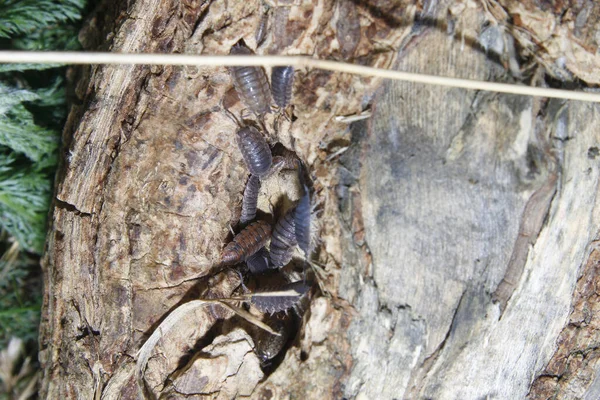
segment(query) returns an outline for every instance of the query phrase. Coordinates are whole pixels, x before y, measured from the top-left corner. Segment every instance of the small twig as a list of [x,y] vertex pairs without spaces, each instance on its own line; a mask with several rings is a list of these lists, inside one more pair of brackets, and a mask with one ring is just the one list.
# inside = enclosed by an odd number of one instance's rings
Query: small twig
[[331,161],[331,160],[347,151],[350,147],[348,146],[344,147],[343,147],[340,149],[331,154],[326,157],[326,161]]
[[349,124],[358,121],[370,118],[372,114],[370,110],[366,110],[358,114],[356,114],[344,116],[337,116],[334,118],[336,122],[346,123]]
[[269,56],[207,55],[116,53],[78,52],[43,52],[21,51],[0,51],[0,63],[73,64],[110,64],[133,65],[185,65],[218,67],[237,66],[285,66],[290,65],[299,69],[304,68],[314,68],[359,75],[458,88],[524,95],[575,100],[593,102],[600,102],[600,93],[594,93],[546,88],[533,87],[513,84],[489,82],[405,72],[378,68],[327,60],[319,60],[304,56]]

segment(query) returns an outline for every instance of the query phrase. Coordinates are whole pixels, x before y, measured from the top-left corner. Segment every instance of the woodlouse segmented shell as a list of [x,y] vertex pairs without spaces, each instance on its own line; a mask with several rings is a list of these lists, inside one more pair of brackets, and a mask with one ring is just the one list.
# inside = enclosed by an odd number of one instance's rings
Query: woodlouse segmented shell
[[255,351],[260,360],[264,364],[276,357],[284,348],[288,340],[291,333],[292,321],[288,318],[282,319],[274,317],[269,321],[268,325],[276,331],[280,335],[273,335],[262,330],[256,341]]
[[251,296],[251,303],[260,311],[263,312],[274,313],[287,310],[297,304],[303,295],[307,293],[310,288],[302,281],[299,281],[290,283],[276,289],[263,292],[258,292]]
[[272,156],[270,148],[262,134],[255,128],[251,126],[247,126],[240,129],[237,133],[237,143],[246,165],[251,174],[262,177],[269,173],[272,163]]
[[265,221],[258,221],[251,224],[245,228],[238,234],[234,238],[224,249],[222,253],[221,260],[221,265],[232,265],[246,260],[262,248],[269,239],[271,232],[271,226]]
[[258,197],[261,185],[260,179],[255,175],[251,175],[249,178],[244,191],[242,202],[242,209],[240,219],[240,223],[246,223],[254,219],[256,216]]
[[304,184],[304,193],[297,206],[294,218],[295,228],[295,235],[299,246],[305,254],[305,257],[308,257],[310,250],[311,219],[311,208],[310,193],[308,187]]
[[246,263],[249,270],[254,274],[261,274],[265,272],[269,269],[269,253],[266,248],[262,247],[259,251],[247,258]]
[[265,40],[268,29],[268,13],[264,13],[260,20],[259,24],[255,33],[255,38],[257,46],[260,46],[264,40]]
[[[251,110],[258,115],[263,115],[270,112],[270,108],[271,96],[268,81],[265,72],[261,67],[249,66],[243,66],[241,67],[231,67],[230,70],[234,85],[242,102]],[[233,47],[230,54],[241,55],[251,55],[252,53],[248,48],[239,45]]]
[[276,267],[281,267],[287,264],[291,260],[294,248],[297,244],[295,229],[295,224],[294,220],[295,216],[295,208],[292,208],[282,217],[278,220],[273,230],[270,249],[270,255],[271,263]]
[[294,68],[290,66],[274,67],[273,66],[271,76],[271,91],[274,101],[279,107],[284,108],[290,103],[292,96],[294,73]]

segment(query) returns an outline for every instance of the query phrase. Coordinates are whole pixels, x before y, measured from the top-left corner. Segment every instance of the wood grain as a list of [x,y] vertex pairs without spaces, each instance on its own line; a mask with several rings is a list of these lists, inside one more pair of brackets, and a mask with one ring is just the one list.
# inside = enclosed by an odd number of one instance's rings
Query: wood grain
[[[217,310],[190,315],[155,345],[142,378],[135,375],[137,351],[175,308],[193,299],[228,297],[238,289],[239,277],[234,270],[217,273],[215,268],[232,226],[236,226],[248,173],[235,143],[236,125],[222,112],[221,103],[239,115],[243,109],[225,68],[96,66],[78,86],[81,103],[73,108],[64,135],[64,163],[59,175],[44,268],[46,289],[41,330],[42,398],[109,399],[201,395],[224,399],[246,394],[258,398],[525,398],[555,393],[592,398],[598,391],[595,353],[571,338],[593,345],[598,341],[595,325],[585,315],[593,296],[589,285],[597,276],[591,244],[598,240],[599,108],[595,105],[415,85],[315,70],[297,71],[293,101],[293,123],[270,114],[265,120],[271,142],[278,141],[302,160],[312,180],[319,242],[313,258],[324,268],[322,292],[317,290],[279,365],[264,376],[251,346],[256,333],[240,331],[244,324]],[[523,36],[509,36],[508,12],[517,3],[445,1],[298,1],[240,2],[139,0],[120,4],[121,13],[96,15],[100,39],[87,38],[88,45],[110,46],[111,51],[225,54],[241,39],[258,54],[312,54],[320,58],[466,78],[546,84],[545,78],[569,75],[552,48],[538,59],[518,50]],[[259,211],[273,220],[302,195],[294,172],[282,172],[264,181],[258,203]],[[348,126],[335,120],[335,116],[359,114],[369,108],[374,117]],[[533,17],[553,12],[529,10],[520,27],[534,31]],[[257,48],[256,31],[267,14],[268,28],[264,41]],[[599,71],[582,64],[574,76],[588,79]],[[590,355],[585,367],[571,352]],[[581,369],[567,377],[563,365]],[[590,38],[589,30],[580,30],[580,38]]]

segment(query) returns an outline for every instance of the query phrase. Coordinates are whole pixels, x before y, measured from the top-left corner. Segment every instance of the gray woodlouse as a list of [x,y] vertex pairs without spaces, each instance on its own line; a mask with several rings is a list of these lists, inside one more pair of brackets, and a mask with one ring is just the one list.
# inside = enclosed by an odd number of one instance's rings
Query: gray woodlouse
[[286,155],[281,156],[272,156],[272,164],[270,170],[259,178],[265,179],[275,174],[284,169],[295,169],[299,168],[301,164],[297,157]]
[[266,248],[262,247],[258,252],[247,258],[246,263],[248,268],[252,274],[261,274],[265,272],[269,269],[269,253]]
[[283,267],[291,260],[294,248],[297,244],[294,219],[295,219],[295,208],[292,208],[282,217],[278,220],[273,230],[270,248],[270,260],[274,267]]
[[303,251],[307,259],[310,252],[311,224],[311,213],[310,194],[307,186],[303,184],[304,190],[304,194],[297,205],[294,218],[295,230],[295,235],[299,246]]
[[268,12],[265,12],[262,16],[255,34],[256,45],[259,46],[263,43],[264,39],[265,40],[268,29]]
[[257,129],[251,126],[247,126],[240,129],[237,133],[237,138],[236,140],[241,153],[250,173],[259,177],[260,178],[268,174],[273,160],[270,148],[263,136]]
[[298,303],[303,295],[307,293],[310,288],[302,281],[297,281],[285,285],[275,290],[271,290],[263,292],[257,292],[251,296],[251,302],[259,311],[263,312],[274,313],[287,310],[291,308]]
[[244,192],[242,202],[242,209],[240,218],[240,222],[244,224],[254,219],[256,216],[258,197],[261,185],[259,177],[255,175],[251,175],[248,180]]
[[[231,67],[230,70],[234,85],[242,102],[257,115],[263,115],[270,112],[270,106],[271,98],[268,81],[265,72],[261,67],[247,66],[241,67]],[[236,45],[231,49],[230,54],[241,55],[251,55],[252,53],[246,46]]]
[[246,260],[262,248],[266,243],[268,241],[271,234],[271,225],[265,221],[258,221],[251,224],[234,237],[233,241],[226,245],[222,253],[221,260],[221,265],[232,265]]
[[276,104],[283,109],[290,103],[292,96],[294,69],[292,66],[274,67],[273,66],[271,76],[271,93]]

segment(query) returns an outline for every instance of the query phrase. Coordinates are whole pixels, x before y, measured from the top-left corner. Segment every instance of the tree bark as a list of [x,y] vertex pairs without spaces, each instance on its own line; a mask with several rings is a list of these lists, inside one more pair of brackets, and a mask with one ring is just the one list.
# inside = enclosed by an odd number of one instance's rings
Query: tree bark
[[[273,144],[279,142],[305,162],[314,184],[319,243],[313,257],[327,274],[320,286],[314,285],[307,310],[276,364],[262,368],[254,350],[268,336],[222,307],[192,302],[197,299],[224,298],[241,291],[238,273],[217,266],[231,226],[237,227],[241,197],[248,174],[234,140],[237,127],[223,112],[223,105],[239,116],[243,109],[225,68],[96,66],[84,82],[83,105],[73,110],[64,134],[66,159],[59,176],[44,268],[46,291],[40,339],[43,370],[42,396],[49,398],[358,398],[596,398],[598,349],[596,284],[598,277],[598,131],[600,116],[598,105],[393,82],[316,70],[297,71],[291,121],[269,114],[264,121]],[[571,75],[595,85],[599,70],[586,62],[597,58],[597,44],[587,25],[598,20],[600,7],[592,2],[567,9],[537,9],[525,2],[401,2],[397,4],[352,1],[260,2],[136,0],[116,20],[110,51],[224,54],[241,39],[259,54],[305,54],[400,70],[493,81],[518,81],[529,77],[538,86]],[[301,193],[294,171],[287,171],[265,180],[259,203],[263,218],[276,221],[285,205],[297,201]],[[373,117],[350,125],[334,117],[358,114],[369,108]],[[256,33],[267,14],[266,41],[257,44]],[[572,52],[564,55],[557,38],[570,41]],[[548,36],[545,49],[532,56],[532,48]],[[549,36],[550,24],[534,24],[541,19],[556,21]]]

